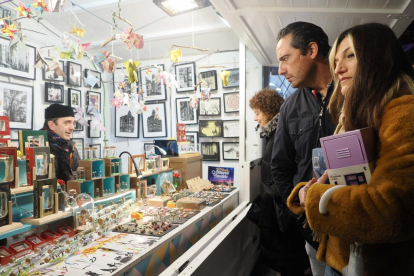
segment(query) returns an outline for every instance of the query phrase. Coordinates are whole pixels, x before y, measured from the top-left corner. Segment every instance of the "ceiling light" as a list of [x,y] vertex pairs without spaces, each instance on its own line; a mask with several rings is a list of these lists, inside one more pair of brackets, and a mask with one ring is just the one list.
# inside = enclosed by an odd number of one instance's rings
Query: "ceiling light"
[[159,7],[171,16],[173,16],[196,10],[210,6],[211,4],[209,0],[153,0],[153,3]]

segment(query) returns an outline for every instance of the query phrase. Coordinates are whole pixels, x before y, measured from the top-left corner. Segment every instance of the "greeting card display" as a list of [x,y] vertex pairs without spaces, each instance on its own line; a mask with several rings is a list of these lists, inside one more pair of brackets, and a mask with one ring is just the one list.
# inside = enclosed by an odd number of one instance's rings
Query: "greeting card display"
[[50,147],[30,147],[26,149],[26,158],[29,162],[27,171],[28,185],[33,185],[33,180],[38,180],[47,179],[49,176],[49,169],[50,151]]

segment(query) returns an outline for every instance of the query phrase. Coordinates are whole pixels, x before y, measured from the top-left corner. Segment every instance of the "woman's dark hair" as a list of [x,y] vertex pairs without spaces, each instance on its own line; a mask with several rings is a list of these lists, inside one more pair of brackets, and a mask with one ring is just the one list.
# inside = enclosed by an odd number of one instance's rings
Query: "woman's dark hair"
[[264,113],[266,117],[267,121],[271,120],[280,110],[281,105],[283,104],[284,100],[276,91],[267,87],[259,91],[250,99],[249,104],[252,109],[257,109]]
[[308,47],[311,42],[315,42],[318,46],[318,54],[322,54],[324,58],[327,58],[330,49],[328,37],[324,31],[318,26],[314,24],[306,22],[295,22],[290,24],[281,30],[280,31],[277,38],[277,41],[290,34],[292,34],[292,39],[290,44],[294,49],[299,49],[302,55],[306,55]]
[[[331,67],[331,71],[335,82],[335,89],[330,104],[330,111],[335,120],[338,121],[341,110],[345,113],[343,124],[346,131],[372,126],[378,131],[383,110],[386,104],[391,100],[404,94],[412,93],[414,72],[411,64],[393,32],[388,26],[377,23],[370,23],[353,27],[341,33],[333,47],[329,58]],[[341,88],[338,77],[334,72],[335,68],[335,57],[338,46],[345,39],[349,39],[353,47],[357,62],[357,69],[353,80],[353,84],[351,88],[347,90],[345,96],[342,95]]]

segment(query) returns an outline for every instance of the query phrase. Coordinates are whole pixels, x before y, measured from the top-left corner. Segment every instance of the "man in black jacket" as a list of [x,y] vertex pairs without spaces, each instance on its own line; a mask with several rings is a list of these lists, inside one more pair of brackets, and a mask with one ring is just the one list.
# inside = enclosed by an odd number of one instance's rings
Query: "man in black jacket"
[[[319,138],[333,134],[335,125],[330,115],[326,110],[333,90],[332,79],[327,58],[330,49],[327,36],[321,28],[313,24],[305,22],[295,22],[282,29],[278,34],[276,51],[279,61],[279,74],[284,75],[293,88],[299,88],[281,107],[278,127],[274,139],[274,145],[272,153],[271,168],[272,180],[285,203],[294,186],[300,182],[308,182],[312,177],[312,149],[320,147]],[[312,236],[308,227],[308,231],[302,231],[306,240],[306,249],[310,258],[313,276],[324,275],[324,264],[317,261],[315,256],[318,244],[312,241]]]

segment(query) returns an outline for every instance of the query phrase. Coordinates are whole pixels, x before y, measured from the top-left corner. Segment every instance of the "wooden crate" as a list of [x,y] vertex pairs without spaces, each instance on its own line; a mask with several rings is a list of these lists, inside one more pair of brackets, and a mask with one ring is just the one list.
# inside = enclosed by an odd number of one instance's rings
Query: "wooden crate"
[[187,187],[186,181],[190,179],[198,177],[202,178],[202,155],[199,153],[192,154],[187,154],[176,157],[170,157],[170,168],[180,170],[181,174],[181,180],[180,189],[188,188]]

